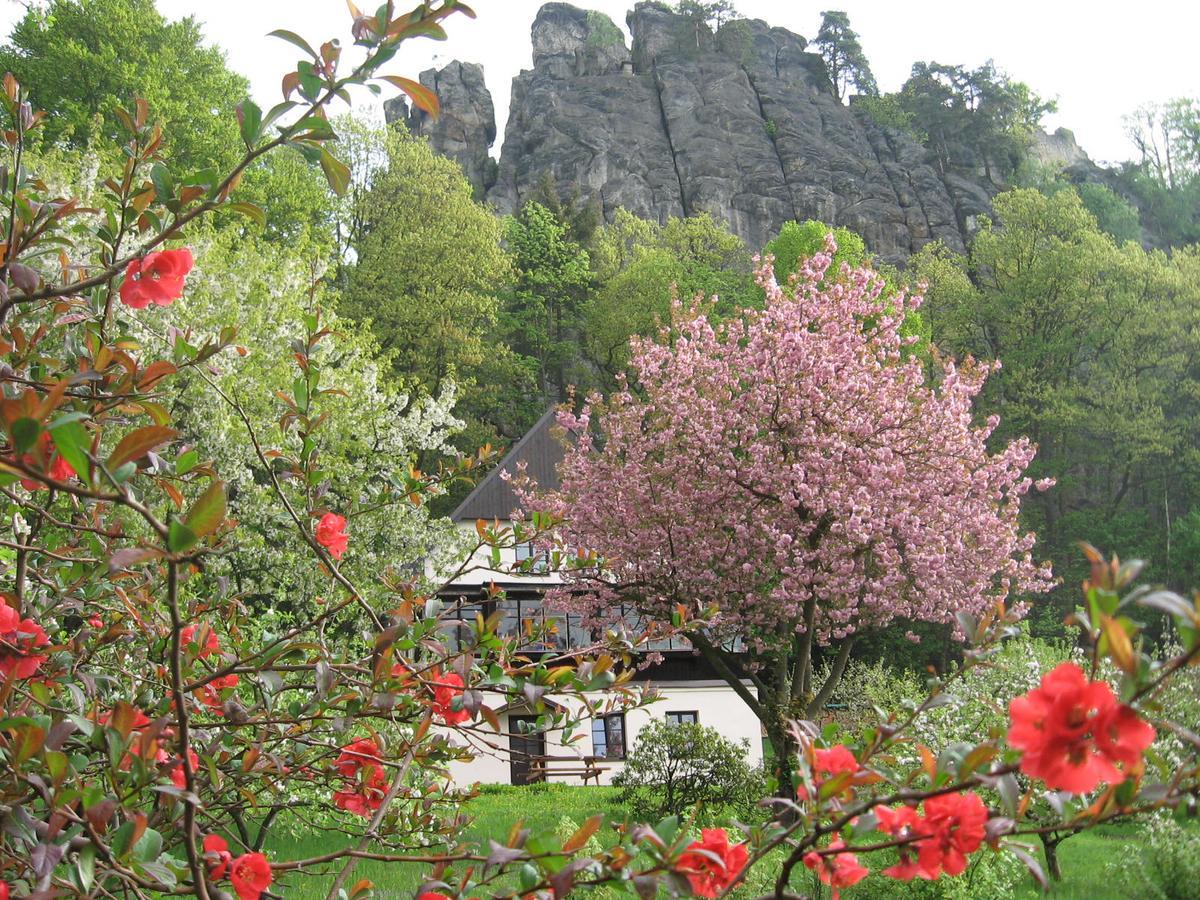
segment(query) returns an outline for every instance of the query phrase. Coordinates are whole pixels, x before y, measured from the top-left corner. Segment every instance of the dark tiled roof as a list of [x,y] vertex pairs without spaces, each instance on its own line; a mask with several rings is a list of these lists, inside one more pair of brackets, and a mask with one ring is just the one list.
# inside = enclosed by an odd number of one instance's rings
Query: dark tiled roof
[[501,478],[501,471],[516,476],[518,463],[525,462],[525,474],[532,478],[540,488],[553,490],[559,486],[557,468],[564,455],[564,448],[553,432],[556,427],[556,410],[552,407],[511,449],[496,468],[486,476],[450,515],[454,521],[494,520],[508,520],[519,504],[510,483]]

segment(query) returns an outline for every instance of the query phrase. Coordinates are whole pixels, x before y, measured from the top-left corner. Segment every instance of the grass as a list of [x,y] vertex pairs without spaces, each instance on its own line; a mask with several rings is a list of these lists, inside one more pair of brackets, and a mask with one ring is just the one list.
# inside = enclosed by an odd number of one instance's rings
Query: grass
[[1043,894],[1031,880],[1017,897],[1023,900],[1048,896],[1062,900],[1105,900],[1127,896],[1113,887],[1106,872],[1107,865],[1118,855],[1137,851],[1136,832],[1132,826],[1103,826],[1086,832],[1082,832],[1067,839],[1057,849],[1064,880],[1052,884],[1049,894]]
[[[486,845],[487,837],[503,838],[518,819],[534,831],[554,830],[565,816],[577,824],[599,811],[607,814],[609,822],[623,819],[622,809],[615,804],[616,788],[557,785],[536,785],[527,787],[491,787],[469,803],[467,811],[475,819],[466,831],[466,838]],[[1061,900],[1105,900],[1124,896],[1106,880],[1106,865],[1119,854],[1138,851],[1137,835],[1131,826],[1106,826],[1068,838],[1058,847],[1064,881],[1052,885],[1049,895],[1042,894],[1030,878],[1013,896],[1019,900],[1030,900],[1047,896]],[[427,866],[367,861],[360,861],[349,884],[365,878],[376,884],[376,897],[397,898],[412,897],[429,871]],[[335,832],[294,835],[276,834],[266,847],[273,859],[295,859],[319,855],[350,844],[350,837]],[[278,892],[291,900],[317,900],[324,897],[340,864],[302,878],[293,874]],[[800,874],[799,889],[807,889],[809,881]],[[855,889],[842,892],[846,900],[854,900]]]
[[[474,818],[465,836],[486,846],[487,837],[503,838],[518,819],[534,831],[555,829],[564,816],[579,824],[597,812],[607,813],[610,819],[621,819],[621,811],[613,801],[617,792],[615,788],[550,784],[524,787],[493,786],[470,802],[467,812]],[[367,878],[375,884],[377,897],[412,897],[428,874],[429,866],[361,860],[348,884]],[[353,839],[336,832],[290,835],[281,832],[270,839],[265,848],[273,860],[296,859],[317,856],[351,844]],[[337,863],[303,877],[292,876],[279,892],[290,900],[323,900],[341,864]]]

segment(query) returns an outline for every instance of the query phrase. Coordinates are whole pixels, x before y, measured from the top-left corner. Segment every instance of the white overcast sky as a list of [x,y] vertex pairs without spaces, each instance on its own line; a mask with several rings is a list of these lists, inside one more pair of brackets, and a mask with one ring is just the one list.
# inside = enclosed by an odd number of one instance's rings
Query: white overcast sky
[[[789,29],[811,39],[818,28],[822,8],[846,9],[860,38],[882,90],[896,90],[918,59],[975,67],[990,58],[1012,77],[1027,82],[1039,95],[1058,99],[1059,113],[1046,123],[1071,128],[1082,146],[1097,161],[1117,161],[1134,155],[1122,129],[1121,117],[1143,103],[1178,96],[1200,97],[1200,67],[1197,63],[1197,36],[1200,32],[1200,3],[1187,0],[1143,0],[1136,4],[1099,1],[1038,0],[897,2],[893,0],[822,0],[821,4],[788,0],[734,0],[739,12]],[[255,99],[264,106],[278,102],[280,76],[295,65],[296,54],[288,44],[264,36],[274,28],[289,28],[315,43],[334,36],[349,44],[349,16],[343,0],[158,0],[159,9],[168,17],[196,16],[208,39],[226,50],[231,66],[250,78]],[[448,42],[412,41],[388,70],[398,74],[412,74],[455,58],[483,64],[502,134],[507,116],[511,77],[531,65],[529,30],[540,0],[472,0],[479,19],[453,17],[447,22]],[[606,11],[623,30],[625,14],[635,0],[593,0],[575,5]],[[0,27],[5,35],[23,10],[19,0],[0,0]],[[361,7],[370,7],[376,0],[358,0]]]

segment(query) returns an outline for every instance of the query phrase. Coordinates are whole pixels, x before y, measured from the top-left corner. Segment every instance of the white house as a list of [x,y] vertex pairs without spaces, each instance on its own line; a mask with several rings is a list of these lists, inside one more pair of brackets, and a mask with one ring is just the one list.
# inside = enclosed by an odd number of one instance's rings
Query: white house
[[[528,735],[520,726],[538,718],[528,706],[514,705],[496,710],[502,731],[476,742],[477,757],[473,762],[452,764],[451,771],[456,783],[465,785],[477,782],[523,784],[544,779],[580,784],[586,776],[607,784],[621,767],[643,728],[656,717],[672,722],[695,722],[718,729],[728,740],[749,742],[749,761],[753,766],[762,762],[761,730],[758,720],[730,686],[716,675],[686,642],[676,639],[654,645],[664,660],[636,673],[635,681],[649,681],[660,699],[639,709],[596,717],[590,721],[590,737],[565,743],[561,730]],[[530,546],[502,551],[500,565],[494,568],[489,553],[481,552],[470,570],[443,593],[461,605],[461,617],[473,620],[478,611],[490,616],[497,609],[504,611],[501,633],[512,634],[528,619],[553,620],[555,628],[547,653],[592,644],[592,635],[582,627],[577,616],[543,608],[542,594],[559,579],[554,573],[514,573],[513,567],[534,552]],[[519,502],[502,472],[516,474],[520,462],[541,487],[557,486],[557,467],[563,456],[562,446],[554,433],[554,410],[548,411],[495,468],[450,515],[460,528],[474,532],[478,520],[509,522]],[[490,583],[504,590],[504,600],[487,600]],[[546,696],[546,701],[569,707],[571,699]]]

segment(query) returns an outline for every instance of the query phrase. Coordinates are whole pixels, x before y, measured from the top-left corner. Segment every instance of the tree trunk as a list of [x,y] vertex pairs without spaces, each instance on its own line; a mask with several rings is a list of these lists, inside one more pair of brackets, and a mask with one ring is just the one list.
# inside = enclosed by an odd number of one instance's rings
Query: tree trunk
[[1040,834],[1048,875],[1053,881],[1062,881],[1062,872],[1057,852],[1058,846],[1065,837],[1052,833]]
[[787,727],[785,715],[785,711],[772,703],[770,709],[771,715],[768,721],[764,722],[768,742],[771,748],[773,758],[770,765],[770,771],[777,784],[775,795],[795,800],[795,759],[798,749]]

